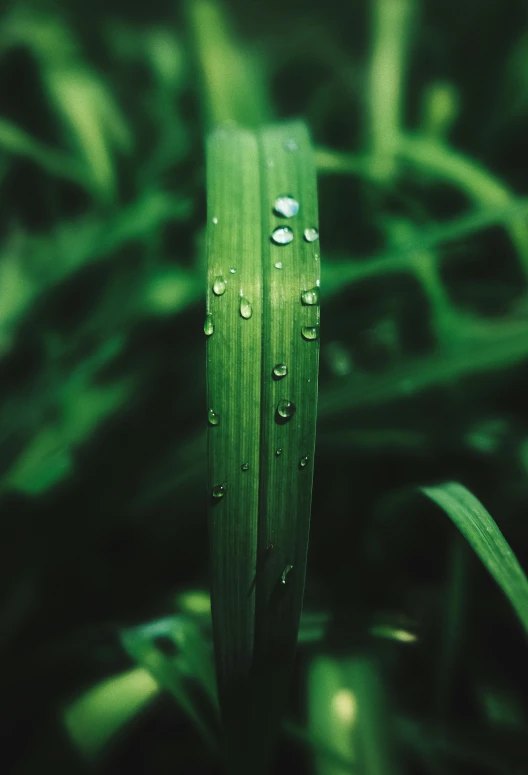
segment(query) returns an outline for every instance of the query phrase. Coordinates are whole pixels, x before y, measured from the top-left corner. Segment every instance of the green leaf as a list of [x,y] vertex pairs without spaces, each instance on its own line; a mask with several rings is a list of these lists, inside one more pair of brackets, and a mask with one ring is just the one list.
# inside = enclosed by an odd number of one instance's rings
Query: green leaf
[[6,152],[15,156],[20,156],[30,159],[51,174],[74,182],[85,187],[89,186],[89,175],[77,161],[60,151],[48,147],[37,140],[10,121],[0,118],[0,147]]
[[[218,748],[216,735],[213,725],[216,713],[216,695],[210,651],[197,625],[187,616],[175,616],[125,630],[121,634],[121,640],[125,649],[135,661],[149,672],[159,685],[170,692],[179,706],[194,725],[206,744],[215,752]],[[207,713],[205,711],[197,687],[208,699]],[[168,646],[169,653],[164,653]],[[164,648],[160,647],[162,640]]]
[[270,120],[272,113],[263,72],[263,67],[257,52],[241,44],[232,31],[229,16],[220,3],[213,0],[191,0],[187,5],[188,23],[201,73],[202,100],[207,125],[211,127],[227,121],[235,121],[244,126],[253,127]]
[[[372,659],[364,657],[335,657],[327,655],[318,655],[310,664],[308,675],[308,734],[325,747],[318,751],[319,746],[314,746],[316,757],[315,762],[317,775],[348,775],[351,771],[367,775],[395,775],[399,772],[392,744],[393,731],[385,688],[380,669]],[[325,749],[334,753],[333,759],[326,755]],[[341,757],[339,762],[335,756]]]
[[[302,304],[301,293],[313,289],[311,301],[318,299],[319,279],[318,243],[304,240],[304,229],[317,228],[316,179],[309,138],[304,124],[295,123],[265,128],[258,136],[240,129],[218,129],[208,141],[208,252],[207,307],[208,320],[207,363],[209,426],[209,474],[212,610],[219,693],[225,732],[227,758],[232,772],[266,772],[287,696],[289,675],[294,654],[303,594],[310,513],[317,400],[319,306]],[[276,197],[291,194],[300,204],[299,212],[289,219],[273,213]],[[291,227],[294,240],[279,246],[270,239],[274,228]],[[274,366],[285,365],[274,375]]]
[[72,741],[85,758],[95,761],[114,736],[137,715],[159,694],[159,685],[146,670],[137,667],[129,671],[106,679],[79,696],[64,711],[63,719],[65,727]]
[[462,533],[505,594],[516,612],[524,628],[528,634],[528,580],[518,561],[494,520],[478,500],[463,485],[452,482],[433,487],[421,488],[423,492],[443,509]]

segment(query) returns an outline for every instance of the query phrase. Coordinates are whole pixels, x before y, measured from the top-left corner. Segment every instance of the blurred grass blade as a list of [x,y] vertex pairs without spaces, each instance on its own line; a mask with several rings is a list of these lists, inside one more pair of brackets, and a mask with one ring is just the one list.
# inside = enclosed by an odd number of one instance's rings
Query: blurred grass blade
[[308,679],[309,715],[309,735],[341,759],[332,759],[316,748],[315,772],[319,775],[348,775],[351,771],[363,775],[396,775],[398,771],[392,747],[392,731],[390,726],[387,699],[379,668],[372,660],[364,657],[353,657],[343,658],[327,656],[318,656],[311,662]]
[[[139,665],[147,670],[162,688],[170,692],[181,709],[194,725],[212,751],[218,751],[217,738],[215,726],[216,716],[216,697],[211,667],[210,653],[197,626],[188,616],[173,616],[121,632],[121,640],[126,651]],[[207,700],[204,707],[204,696]]]
[[143,710],[159,693],[159,686],[149,672],[139,666],[122,674],[108,678],[101,683],[91,688],[76,699],[64,711],[64,724],[72,741],[85,758],[91,761],[97,760],[106,746],[119,731]]
[[528,633],[528,580],[509,545],[491,516],[477,499],[464,487],[460,484],[452,482],[433,487],[421,488],[423,493],[429,497],[446,512],[467,540],[509,600],[517,614],[526,632]]
[[80,166],[86,170],[86,181],[94,197],[105,202],[111,202],[115,197],[117,184],[115,150],[129,151],[132,143],[130,131],[104,79],[84,61],[73,30],[58,14],[37,8],[29,9],[23,4],[14,7],[6,16],[4,30],[4,40],[0,41],[5,46],[22,46],[28,50],[38,63],[41,81],[77,152]]
[[415,20],[417,7],[415,0],[372,0],[370,3],[373,44],[370,63],[368,97],[368,133],[372,154],[372,163],[371,172],[376,179],[387,182],[395,173],[395,162],[394,157],[403,123],[403,108],[405,101],[405,73],[413,24]]
[[341,660],[320,654],[313,660],[309,667],[307,687],[308,707],[308,734],[338,756],[338,760],[330,758],[316,748],[314,751],[315,761],[314,771],[319,775],[347,775],[357,767],[356,741],[354,733],[357,720],[357,698],[350,688],[344,685],[343,666]]
[[[288,678],[294,654],[303,594],[310,511],[317,397],[319,265],[316,240],[317,216],[315,173],[307,131],[302,123],[265,128],[258,137],[244,130],[220,129],[211,135],[208,145],[208,221],[207,364],[209,427],[209,474],[212,610],[218,686],[224,724],[227,759],[232,773],[266,773],[288,690]],[[273,213],[276,197],[288,194],[300,202],[299,213],[288,220]],[[269,240],[274,229],[287,226],[293,231],[283,231],[284,245]],[[310,304],[301,304],[302,291],[310,292]]]
[[263,75],[263,70],[257,54],[241,45],[231,31],[227,12],[222,8],[222,4],[213,0],[188,0],[187,11],[190,30],[194,42],[197,59],[200,67],[206,125],[212,127],[227,121],[235,121],[244,126],[251,128],[270,120],[272,116],[272,112]]
[[9,154],[30,159],[51,174],[71,181],[85,187],[89,186],[89,173],[84,170],[83,166],[62,152],[49,148],[11,122],[0,118],[0,148]]

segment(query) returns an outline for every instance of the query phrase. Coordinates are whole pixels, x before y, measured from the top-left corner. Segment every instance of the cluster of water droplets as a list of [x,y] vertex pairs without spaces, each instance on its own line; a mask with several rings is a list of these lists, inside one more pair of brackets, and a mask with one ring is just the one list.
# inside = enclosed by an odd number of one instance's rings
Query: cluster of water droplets
[[[285,218],[292,218],[298,214],[300,207],[299,203],[290,193],[276,197],[273,207],[274,215]],[[271,235],[271,240],[275,245],[282,246],[290,244],[294,239],[294,230],[285,224],[274,229]],[[295,403],[287,399],[281,399],[277,406],[277,414],[284,420],[292,419],[296,411]],[[301,303],[305,306],[315,306],[319,304],[319,282],[316,287],[301,291]],[[301,327],[302,337],[309,342],[319,338],[319,325]],[[241,293],[239,310],[242,318],[249,319],[252,315],[252,305]],[[224,295],[226,288],[226,282],[222,276],[217,276],[213,284],[213,293],[217,296]],[[279,363],[273,367],[273,379],[280,380],[287,376],[289,370],[285,364]],[[304,228],[303,237],[307,243],[316,242],[320,235],[315,227]],[[227,491],[227,482],[213,486],[212,495],[215,500],[223,498]],[[208,313],[204,325],[204,332],[209,337],[214,331],[213,316]],[[287,564],[281,576],[281,582],[284,586],[290,582],[293,565]],[[209,425],[216,426],[220,424],[220,417],[213,409],[209,409],[208,419]],[[285,151],[292,152],[299,150],[295,140],[289,139],[284,144]],[[308,465],[309,457],[305,455],[299,459],[299,468],[303,469]],[[243,462],[240,467],[243,472],[247,472],[250,468],[249,462]],[[275,450],[275,457],[281,457],[284,450],[280,447]],[[279,270],[283,269],[283,263],[277,260],[273,266]],[[273,161],[268,158],[267,167],[273,167]],[[233,267],[228,271],[234,275],[237,269]],[[218,217],[212,219],[214,225],[218,224]],[[319,259],[317,252],[314,256],[315,260]]]
[[[292,218],[298,214],[300,207],[299,202],[290,194],[284,194],[277,197],[273,206],[273,213],[279,217],[288,218]],[[271,235],[271,240],[275,245],[283,246],[291,243],[294,238],[294,233],[292,228],[286,225],[282,225],[275,228]],[[319,234],[318,229],[314,227],[304,228],[303,237],[306,242],[311,243],[317,241]]]

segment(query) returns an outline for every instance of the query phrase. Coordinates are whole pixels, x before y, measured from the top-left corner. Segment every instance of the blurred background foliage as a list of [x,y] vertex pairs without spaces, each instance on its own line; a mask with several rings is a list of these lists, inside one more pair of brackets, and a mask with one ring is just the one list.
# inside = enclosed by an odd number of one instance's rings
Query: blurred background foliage
[[291,701],[273,771],[343,775],[528,773],[526,638],[508,603],[446,516],[416,490],[451,478],[465,484],[489,509],[524,567],[528,569],[528,293],[528,153],[528,13],[524,0],[336,0],[277,3],[152,0],[148,3],[11,0],[0,8],[0,494],[3,514],[0,609],[2,766],[5,772],[27,775],[52,767],[57,772],[220,773],[215,690],[210,658],[204,444],[204,134],[213,123],[230,119],[248,125],[302,115],[310,126],[317,154],[323,270],[320,412],[306,599]]

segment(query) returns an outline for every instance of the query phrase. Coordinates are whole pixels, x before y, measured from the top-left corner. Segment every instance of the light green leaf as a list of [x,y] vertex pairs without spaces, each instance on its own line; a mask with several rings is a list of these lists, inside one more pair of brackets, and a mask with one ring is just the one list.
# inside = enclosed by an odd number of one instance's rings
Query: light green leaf
[[156,698],[160,690],[159,686],[149,672],[142,668],[137,667],[129,671],[109,678],[77,697],[64,711],[63,718],[65,727],[73,743],[85,758],[91,761],[96,760],[115,735],[151,702]]

